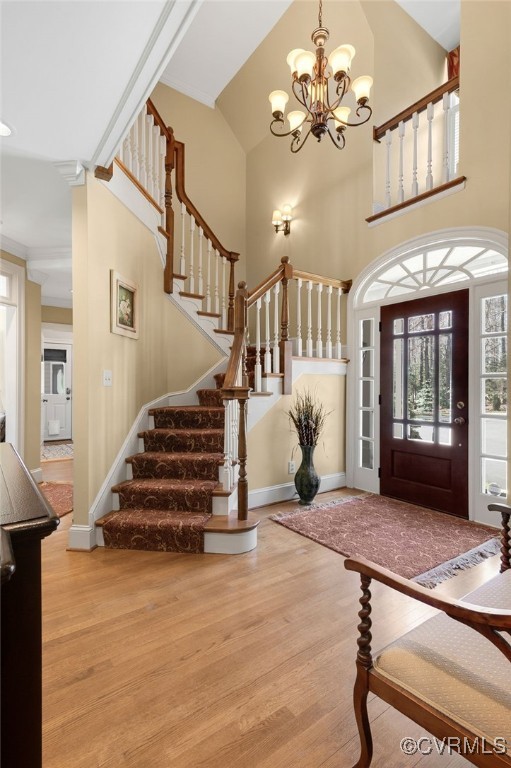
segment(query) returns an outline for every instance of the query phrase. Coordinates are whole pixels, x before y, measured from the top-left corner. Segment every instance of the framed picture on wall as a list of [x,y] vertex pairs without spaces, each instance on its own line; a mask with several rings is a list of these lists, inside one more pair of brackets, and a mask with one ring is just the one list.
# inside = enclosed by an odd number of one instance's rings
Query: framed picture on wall
[[139,332],[137,285],[126,279],[114,270],[111,270],[111,332],[132,338],[137,340]]

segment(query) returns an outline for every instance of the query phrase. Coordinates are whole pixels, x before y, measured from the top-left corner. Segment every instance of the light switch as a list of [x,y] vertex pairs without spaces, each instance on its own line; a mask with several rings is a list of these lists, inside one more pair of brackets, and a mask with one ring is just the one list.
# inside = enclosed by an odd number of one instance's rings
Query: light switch
[[103,373],[103,386],[107,387],[111,387],[112,385],[112,371],[110,370],[104,370]]

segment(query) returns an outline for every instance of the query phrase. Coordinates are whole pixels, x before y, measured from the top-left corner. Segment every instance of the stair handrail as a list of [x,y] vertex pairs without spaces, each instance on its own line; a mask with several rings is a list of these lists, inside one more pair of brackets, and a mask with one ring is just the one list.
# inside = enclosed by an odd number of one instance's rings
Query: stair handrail
[[426,110],[429,104],[435,104],[443,98],[444,94],[451,93],[459,88],[459,74],[444,83],[413,104],[402,111],[379,126],[373,126],[373,139],[378,142],[383,138],[388,130],[393,130],[399,127],[400,122],[405,122],[412,119],[414,114]]
[[[188,196],[185,189],[185,146],[183,142],[176,140],[173,129],[165,123],[151,99],[148,99],[141,114],[136,119],[122,143],[120,150],[122,160],[117,157],[108,168],[97,166],[95,170],[95,176],[105,181],[111,180],[115,163],[162,216],[162,225],[157,228],[167,241],[164,271],[164,291],[169,294],[173,292],[174,282],[174,211],[172,205],[172,172],[175,171],[175,192],[179,201],[220,257],[229,263],[228,305],[226,315],[227,330],[233,331],[234,325],[235,265],[241,254],[225,248]],[[146,158],[145,136],[151,129],[147,127],[145,121],[148,115],[152,125],[157,128],[163,144],[150,144],[151,148]],[[158,170],[152,177],[147,165]],[[150,133],[152,143],[158,141]]]

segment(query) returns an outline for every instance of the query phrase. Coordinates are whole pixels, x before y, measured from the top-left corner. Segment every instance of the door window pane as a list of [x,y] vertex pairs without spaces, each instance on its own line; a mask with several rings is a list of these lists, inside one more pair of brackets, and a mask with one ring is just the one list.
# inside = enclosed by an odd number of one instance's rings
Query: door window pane
[[439,422],[451,423],[452,399],[452,338],[451,334],[441,334],[439,337],[439,390],[438,394],[439,400]]
[[488,338],[483,338],[483,373],[505,373],[507,369],[507,338],[504,336],[496,336]]
[[507,331],[507,295],[500,295],[483,299],[482,328],[484,333],[497,333]]
[[433,442],[434,432],[434,427],[427,425],[408,425],[408,440],[420,440],[426,442]]
[[434,421],[434,401],[433,378],[435,370],[434,338],[430,336],[420,336],[408,339],[408,418],[423,421]]
[[434,314],[427,314],[408,318],[408,329],[409,333],[414,333],[424,331],[434,330],[435,326],[435,322]]
[[439,313],[439,329],[448,329],[452,327],[452,311],[444,311]]
[[502,378],[487,378],[483,380],[483,413],[507,414],[507,381]]
[[482,458],[482,492],[497,496],[506,495],[507,483],[507,462],[493,459]]
[[401,420],[404,416],[404,339],[394,339],[393,371],[393,417]]
[[366,349],[361,352],[361,370],[363,378],[371,378],[373,375],[373,358],[374,360],[373,350]]
[[507,457],[507,421],[504,419],[493,419],[482,419],[482,453],[494,456]]
[[373,381],[361,381],[361,403],[363,408],[371,408],[373,405]]
[[394,333],[395,335],[399,335],[404,333],[404,318],[394,319]]
[[448,445],[448,446],[452,445],[452,432],[451,428],[447,427],[438,427],[438,440],[439,444],[444,445]]
[[363,437],[372,438],[373,436],[373,415],[372,411],[361,411],[361,433]]
[[372,319],[361,320],[361,331],[362,347],[366,347],[373,346],[372,337],[372,326],[373,322]]
[[367,440],[361,440],[361,450],[360,463],[361,467],[368,469],[373,469],[373,443]]
[[404,435],[404,425],[399,423],[394,423],[393,426],[393,437],[397,439],[403,439]]

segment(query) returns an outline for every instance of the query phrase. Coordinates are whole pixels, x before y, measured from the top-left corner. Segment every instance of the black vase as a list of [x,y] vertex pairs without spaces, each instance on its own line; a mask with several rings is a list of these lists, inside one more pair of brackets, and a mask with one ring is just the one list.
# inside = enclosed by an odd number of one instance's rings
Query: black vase
[[313,463],[314,445],[300,445],[302,453],[302,461],[296,473],[294,481],[300,500],[300,504],[308,504],[312,502],[318,491],[321,480],[314,467]]

